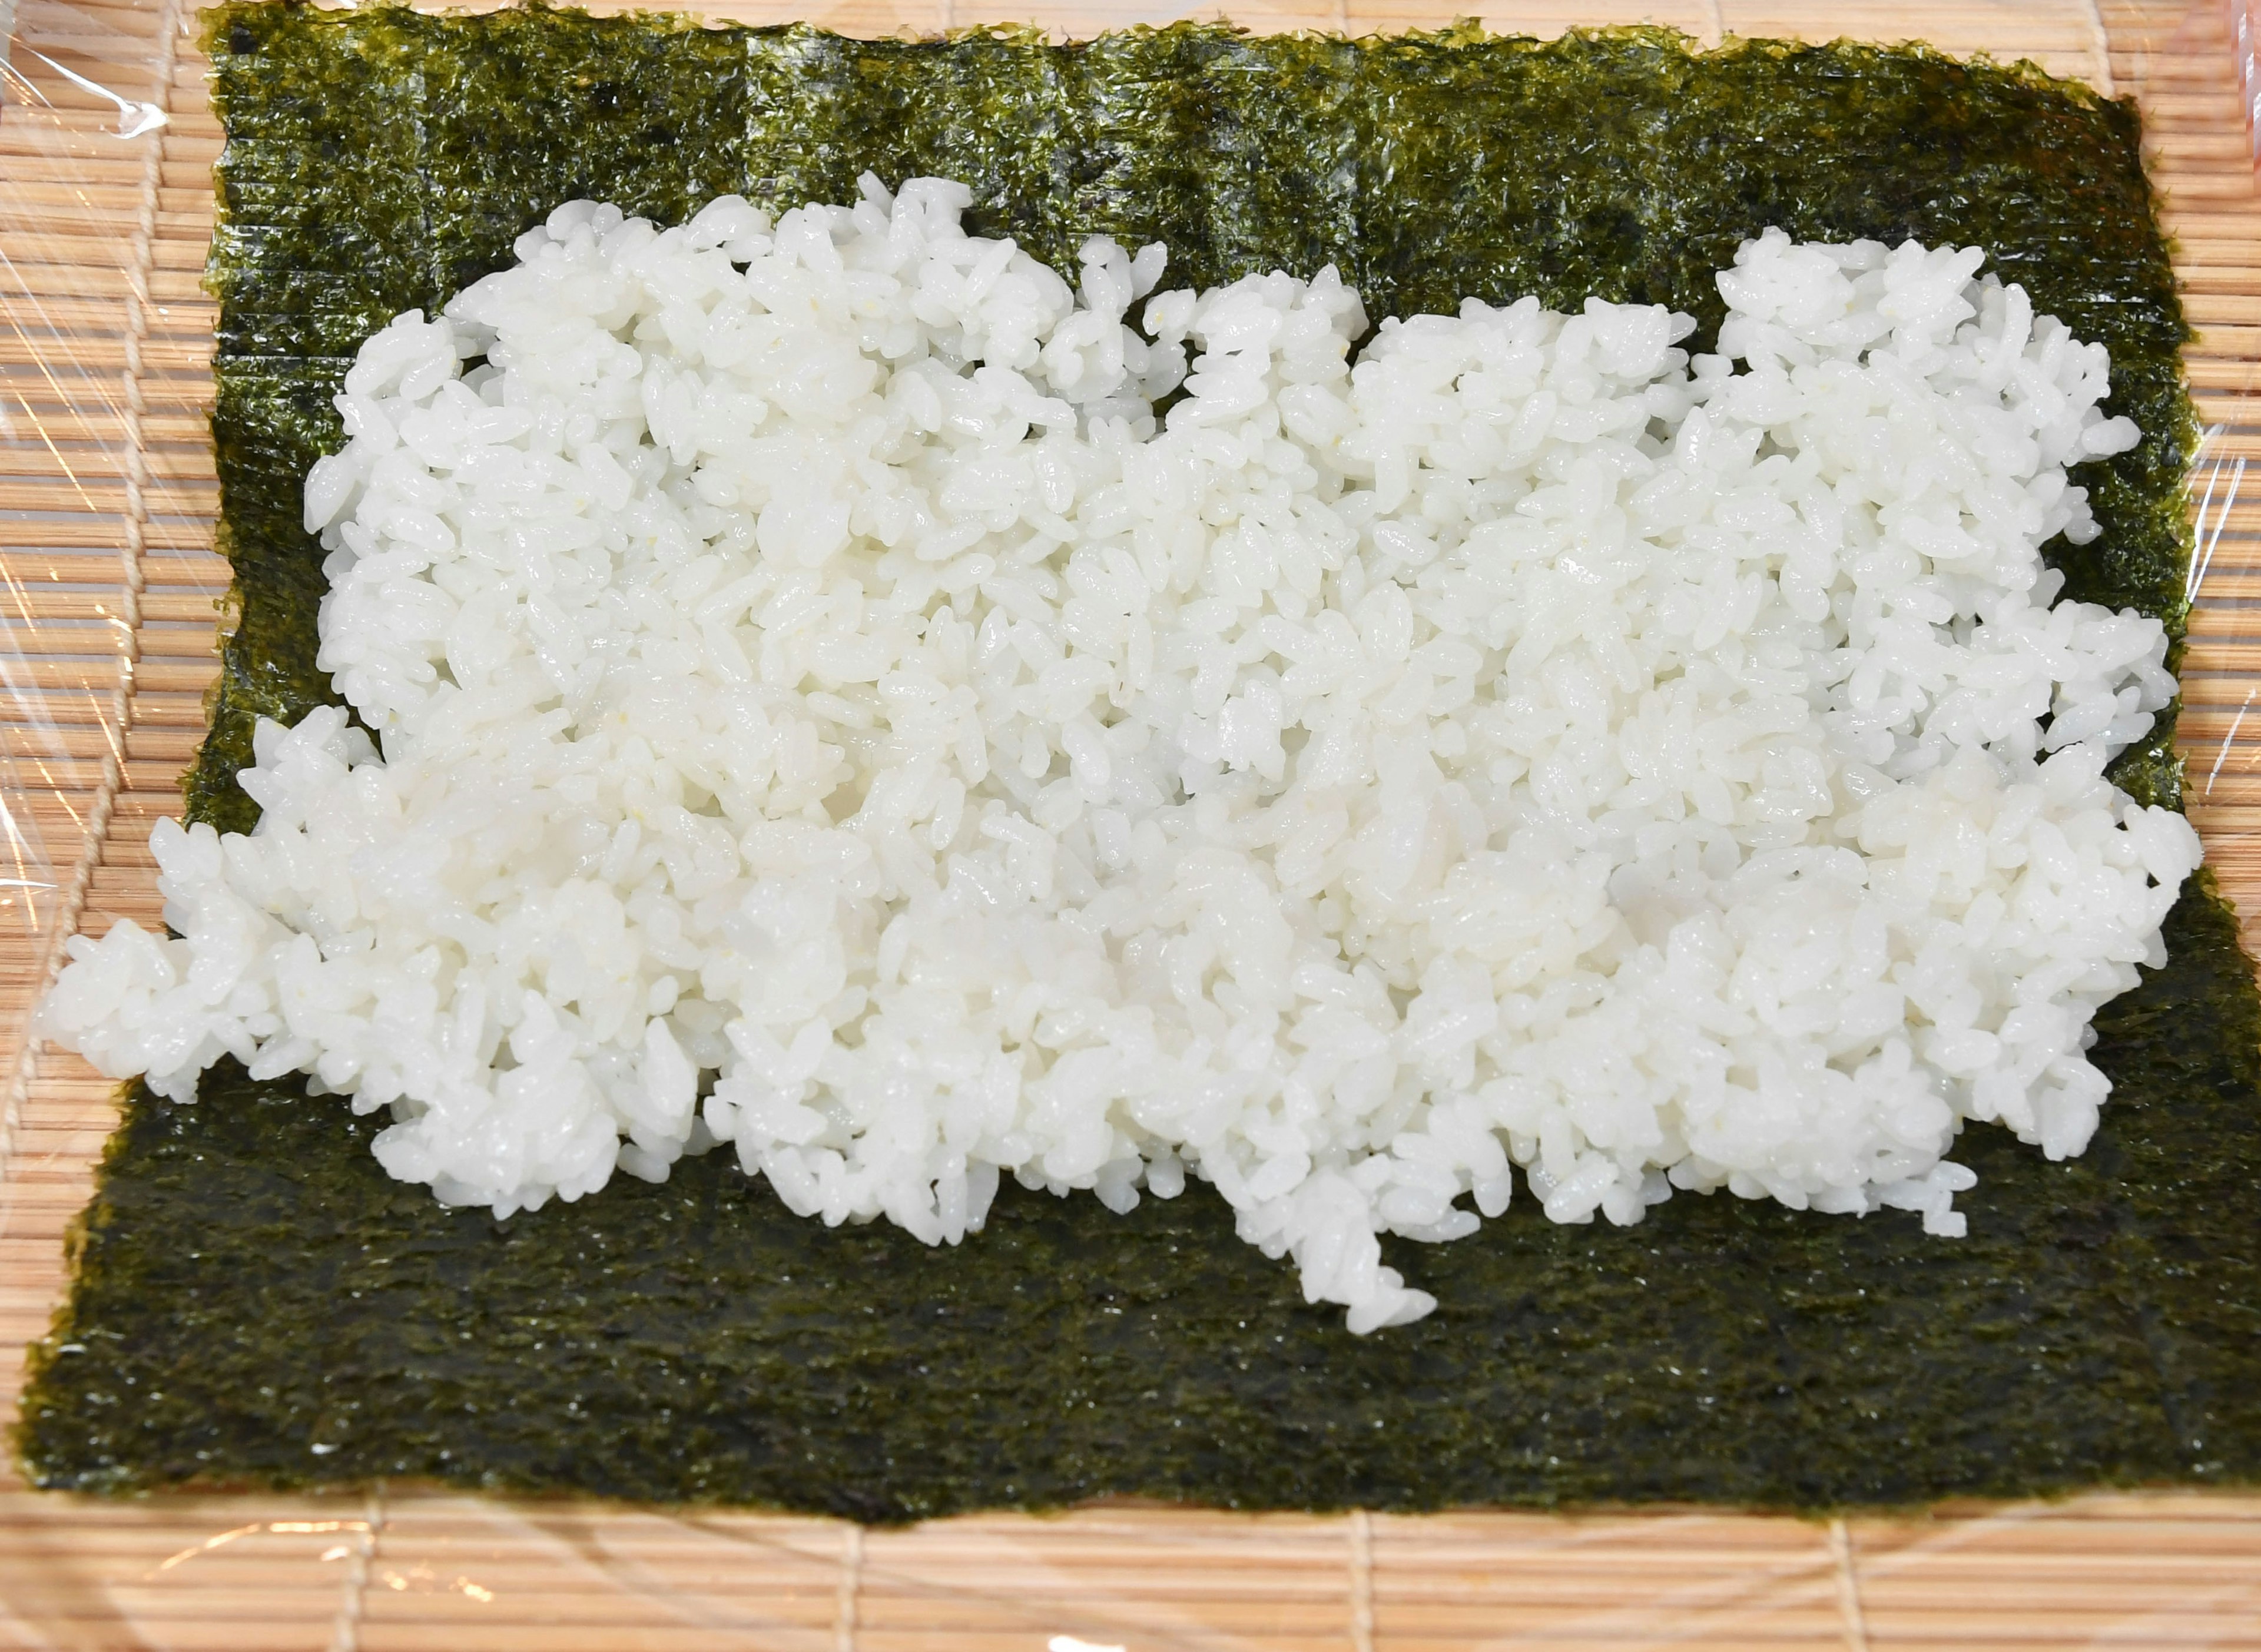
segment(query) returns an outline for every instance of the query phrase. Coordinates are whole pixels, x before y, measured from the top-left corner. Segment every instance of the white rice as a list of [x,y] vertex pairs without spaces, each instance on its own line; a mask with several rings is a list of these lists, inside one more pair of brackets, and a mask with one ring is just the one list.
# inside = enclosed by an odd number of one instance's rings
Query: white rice
[[1963,249],[1750,241],[1724,273],[1721,354],[1687,359],[1688,318],[1594,300],[1568,318],[1523,302],[1384,325],[1352,364],[1365,314],[1332,270],[1152,298],[1165,255],[1087,243],[1078,291],[1008,243],[965,237],[957,183],[865,183],[858,204],[766,216],[733,197],[669,231],[577,201],[434,320],[411,312],[366,342],[338,400],[352,442],[308,477],[305,520],[330,549],[320,661],[384,752],[338,708],[261,729],[243,786],[266,813],[249,837],[158,826],[169,939],[125,924],[73,947],[39,1031],[178,1101],[222,1054],[392,1114],[374,1150],[390,1174],[507,1216],[725,1143],[793,1210],[835,1224],[884,1215],[931,1244],[979,1229],[1002,1174],[1123,1210],[1201,1178],[1356,1332],[1418,1318],[1434,1303],[1381,1262],[1378,1233],[1448,1240],[1507,1207],[1518,1173],[1554,1221],[1632,1223],[1679,1188],[1855,1215],[1894,1206],[1953,1236],[1971,1173],[1945,1159],[1965,1121],[1999,1122],[2056,1159],[2083,1151],[2110,1083],[2085,1057],[2093,1010],[2164,959],[2159,924],[2200,851],[2181,816],[2137,806],[2101,775],[2174,693],[2157,620],[2063,600],[2037,547],[2097,531],[2065,465],[2134,446],[2135,427],[2100,413],[2110,363]]

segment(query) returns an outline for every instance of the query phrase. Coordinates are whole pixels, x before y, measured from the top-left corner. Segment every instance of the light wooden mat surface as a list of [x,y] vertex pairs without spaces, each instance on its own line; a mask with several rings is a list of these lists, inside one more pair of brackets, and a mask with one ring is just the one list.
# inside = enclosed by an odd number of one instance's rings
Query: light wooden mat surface
[[[791,1648],[794,1652],[1101,1648],[1452,1652],[1512,1648],[2261,1647],[2261,1498],[2162,1494],[1825,1524],[1688,1511],[1568,1517],[1253,1518],[1110,1506],[1053,1519],[986,1517],[886,1533],[801,1519],[409,1495],[83,1501],[32,1493],[0,1465],[0,1648]],[[219,142],[180,0],[17,0],[18,37],[0,111],[0,712],[1,860],[0,981],[0,1423],[12,1415],[25,1343],[42,1332],[64,1279],[61,1241],[114,1116],[108,1087],[76,1061],[23,1045],[23,1020],[54,959],[39,931],[157,919],[146,838],[197,743],[224,566],[209,549],[217,497],[205,434],[212,307],[199,289]],[[2022,57],[2143,98],[2195,324],[2190,373],[2224,482],[2260,449],[2261,309],[2261,201],[2237,114],[2222,0],[1547,0],[1482,13],[1502,31],[1648,18],[1697,34],[1922,37],[1950,50]],[[2184,673],[2193,815],[2254,938],[2261,925],[2261,486],[2202,524],[2211,552]],[[1018,18],[1076,32],[1198,12],[1123,0],[1019,5],[850,0],[814,19],[862,34]],[[1330,5],[1267,0],[1231,10],[1254,29],[1434,27],[1453,13],[1410,0]],[[123,139],[144,103],[169,113],[162,131]],[[782,20],[788,6],[709,8],[750,20]]]

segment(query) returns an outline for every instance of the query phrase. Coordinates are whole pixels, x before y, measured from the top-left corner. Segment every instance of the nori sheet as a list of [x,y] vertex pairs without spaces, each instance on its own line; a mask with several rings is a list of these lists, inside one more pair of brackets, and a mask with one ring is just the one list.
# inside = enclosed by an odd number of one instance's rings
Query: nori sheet
[[[78,1234],[73,1293],[33,1361],[17,1443],[40,1484],[112,1490],[184,1483],[311,1485],[409,1476],[492,1488],[765,1503],[885,1520],[1123,1492],[1247,1508],[1701,1499],[1803,1508],[2256,1477],[2261,1457],[2261,1006],[2229,913],[2202,873],[2169,921],[2170,962],[2099,1016],[2096,1057],[2117,1088],[2090,1153],[2057,1165],[1989,1126],[1965,1134],[1970,1238],[1937,1242],[1897,1212],[1858,1221],[1683,1196],[1633,1229],[1552,1227],[1526,1197],[1472,1239],[1389,1251],[1444,1305],[1418,1325],[1357,1340],[1233,1233],[1227,1210],[1199,1187],[1130,1215],[1006,1188],[984,1234],[933,1253],[885,1224],[833,1231],[793,1217],[720,1154],[500,1224],[387,1180],[344,1104],[219,1069],[185,1108],[133,1091]],[[291,719],[333,694],[312,662],[319,550],[298,526],[300,478],[341,436],[327,399],[361,335],[508,261],[513,237],[558,200],[589,194],[669,220],[729,190],[778,205],[851,197],[858,174],[951,173],[975,188],[974,225],[1063,264],[1087,233],[1171,243],[1173,285],[1335,262],[1381,317],[1527,293],[1671,302],[1717,327],[1713,271],[1755,230],[1985,244],[1995,268],[2114,354],[2114,401],[2147,433],[2134,453],[2083,469],[2106,534],[2085,550],[2052,546],[2074,594],[2183,621],[2183,482],[2193,431],[2177,355],[2186,332],[2139,156],[2136,111],[2024,65],[1956,62],[1923,49],[1737,41],[1709,54],[1662,30],[1576,33],[1547,45],[1472,30],[1356,41],[1182,25],[1059,47],[1011,30],[914,42],[528,9],[475,18],[238,3],[205,14],[226,147],[210,281],[221,301],[215,437],[239,607],[190,813],[236,830],[256,818],[234,781],[256,715]],[[2165,726],[2117,771],[2138,796],[2178,804],[2178,773]]]

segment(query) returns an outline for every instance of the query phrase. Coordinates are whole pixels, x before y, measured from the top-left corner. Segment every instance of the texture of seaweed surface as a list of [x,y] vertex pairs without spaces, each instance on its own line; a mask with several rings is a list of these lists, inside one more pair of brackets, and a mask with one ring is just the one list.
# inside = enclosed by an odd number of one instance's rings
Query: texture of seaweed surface
[[[35,1361],[18,1443],[43,1484],[114,1490],[192,1481],[308,1484],[406,1475],[486,1486],[771,1503],[879,1519],[1126,1492],[1245,1507],[1698,1498],[1802,1506],[2255,1476],[2261,1447],[2261,1229],[2250,1217],[2261,1159],[2261,1010],[2228,912],[2201,878],[2170,921],[2171,962],[2100,1016],[2098,1057],[2118,1085],[2096,1146],[2065,1165],[1979,1126],[1956,1155],[1980,1173],[1965,1242],[1927,1240],[1913,1217],[1824,1218],[1724,1198],[1675,1200],[1633,1229],[1551,1227],[1525,1200],[1470,1240],[1392,1253],[1444,1306],[1418,1325],[1358,1340],[1232,1232],[1228,1211],[1200,1189],[1130,1214],[1007,1189],[982,1235],[934,1253],[885,1225],[833,1231],[793,1217],[720,1155],[501,1224],[386,1180],[343,1104],[217,1071],[190,1107],[133,1095],[83,1227],[73,1295]],[[974,185],[977,224],[1063,262],[1087,233],[1170,242],[1177,281],[1338,263],[1380,317],[1525,293],[1666,300],[1717,325],[1713,271],[1755,230],[1985,244],[1996,268],[2114,355],[2114,409],[2138,419],[2143,446],[2085,472],[2107,533],[2063,558],[2074,593],[2182,620],[2183,325],[2127,106],[2021,68],[1959,64],[1923,51],[1742,42],[1706,55],[1655,31],[1503,41],[1469,32],[1358,42],[1181,25],[1063,47],[1004,32],[914,44],[527,10],[475,18],[238,4],[207,16],[227,147],[212,279],[222,300],[216,442],[241,610],[189,799],[195,817],[242,828],[256,812],[233,782],[257,715],[293,718],[332,693],[312,661],[319,554],[297,521],[305,467],[341,439],[327,399],[360,336],[508,260],[511,239],[559,200],[590,194],[669,220],[729,190],[779,205],[851,198],[858,174],[950,173]],[[2178,801],[2166,729],[2119,771],[2140,796]]]

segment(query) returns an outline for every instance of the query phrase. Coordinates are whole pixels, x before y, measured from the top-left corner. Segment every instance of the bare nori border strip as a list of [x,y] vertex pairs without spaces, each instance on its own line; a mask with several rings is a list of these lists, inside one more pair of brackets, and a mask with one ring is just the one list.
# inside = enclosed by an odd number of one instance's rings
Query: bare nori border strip
[[[1200,1189],[1116,1218],[1094,1202],[1005,1191],[983,1235],[939,1253],[882,1225],[833,1232],[792,1217],[718,1155],[500,1225],[386,1180],[344,1106],[219,1070],[190,1108],[134,1095],[84,1221],[72,1296],[34,1364],[18,1444],[42,1484],[115,1490],[187,1482],[307,1485],[408,1475],[482,1486],[771,1503],[883,1519],[1125,1491],[1225,1505],[1404,1507],[1678,1498],[1801,1507],[2255,1476],[2261,1467],[2261,1009],[2229,913],[2201,877],[2170,920],[2171,962],[2100,1016],[2098,1056],[2118,1086],[2090,1154],[2060,1166],[1983,1126],[1958,1151],[1981,1174],[1964,1242],[1928,1241],[1911,1217],[1819,1217],[1724,1198],[1678,1198],[1633,1230],[1553,1228],[1525,1199],[1471,1240],[1390,1251],[1444,1305],[1422,1324],[1360,1340],[1234,1235],[1223,1203]],[[2057,548],[2077,593],[2182,620],[2185,327],[2139,161],[2135,112],[2023,66],[1961,65],[1923,51],[1741,42],[1708,54],[1653,30],[1518,42],[1464,32],[1358,43],[1182,25],[1059,48],[1010,32],[911,44],[532,10],[472,18],[235,4],[208,25],[227,148],[212,279],[223,301],[215,437],[240,604],[190,810],[228,827],[255,818],[233,779],[256,715],[294,717],[331,693],[312,661],[319,552],[297,523],[304,468],[340,437],[327,399],[361,335],[505,262],[513,235],[559,199],[592,193],[669,220],[731,189],[779,205],[850,196],[858,173],[951,172],[976,185],[976,224],[1063,262],[1087,233],[1169,241],[1180,281],[1339,262],[1380,316],[1532,291],[1559,305],[1596,291],[1719,314],[1709,273],[1755,229],[1971,242],[2114,356],[2114,402],[2148,433],[2136,453],[2085,471],[2107,534],[2086,552]],[[2120,769],[2139,795],[2178,801],[2165,730]]]

